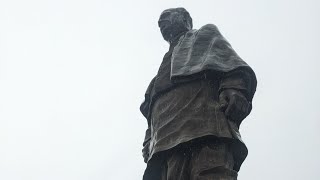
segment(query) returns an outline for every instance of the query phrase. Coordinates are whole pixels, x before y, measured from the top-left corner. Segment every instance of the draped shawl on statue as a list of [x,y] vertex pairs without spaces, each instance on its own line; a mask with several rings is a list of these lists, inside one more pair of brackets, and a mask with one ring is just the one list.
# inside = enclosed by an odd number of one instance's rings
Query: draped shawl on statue
[[[248,99],[250,102],[252,99],[256,88],[257,82],[255,74],[251,68],[240,58],[227,41],[221,34],[216,26],[212,24],[208,24],[197,30],[190,30],[185,35],[180,38],[178,43],[174,48],[171,60],[171,74],[170,78],[173,83],[180,83],[187,82],[203,76],[205,74],[209,76],[221,76],[222,79],[224,74],[238,69],[250,74],[249,84],[250,84]],[[145,100],[141,105],[140,109],[144,116],[149,120],[151,101],[150,94],[152,90],[154,79],[150,84],[145,95]]]

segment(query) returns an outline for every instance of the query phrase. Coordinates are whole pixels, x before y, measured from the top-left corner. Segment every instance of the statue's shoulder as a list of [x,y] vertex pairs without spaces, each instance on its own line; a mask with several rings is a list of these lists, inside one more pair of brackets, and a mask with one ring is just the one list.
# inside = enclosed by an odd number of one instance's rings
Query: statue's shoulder
[[201,32],[206,33],[204,32],[209,32],[211,35],[211,33],[215,34],[219,34],[220,36],[220,31],[219,31],[217,26],[213,24],[207,24],[203,26],[197,31]]
[[207,24],[203,26],[198,30],[205,30],[203,29],[208,30],[210,30],[208,29],[213,30],[218,30],[217,26],[213,24]]
[[212,24],[207,24],[198,29],[193,29],[188,32],[189,33],[197,33],[195,32],[206,30],[206,31],[211,30],[218,31],[218,29],[216,25]]
[[207,24],[198,29],[193,29],[189,31],[186,33],[186,37],[195,37],[202,34],[206,35],[211,34],[220,34],[220,33],[216,25],[212,24]]
[[206,28],[217,29],[217,26],[213,24],[207,24],[203,26],[202,25],[201,29],[204,28]]

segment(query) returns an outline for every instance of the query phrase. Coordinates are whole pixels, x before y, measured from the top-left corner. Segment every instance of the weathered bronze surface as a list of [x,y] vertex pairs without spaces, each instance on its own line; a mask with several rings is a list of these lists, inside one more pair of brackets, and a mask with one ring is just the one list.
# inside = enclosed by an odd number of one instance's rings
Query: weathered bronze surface
[[148,180],[207,180],[212,179],[235,180],[240,167],[247,155],[248,151],[240,136],[239,127],[244,118],[248,116],[252,107],[251,103],[255,92],[257,83],[255,73],[236,53],[228,42],[221,34],[216,26],[212,24],[207,24],[198,30],[192,29],[192,19],[187,11],[183,8],[172,8],[162,12],[158,22],[163,38],[171,45],[164,57],[157,74],[150,83],[145,95],[145,99],[140,108],[142,114],[146,117],[148,124],[142,150],[144,159],[147,164],[143,179]]

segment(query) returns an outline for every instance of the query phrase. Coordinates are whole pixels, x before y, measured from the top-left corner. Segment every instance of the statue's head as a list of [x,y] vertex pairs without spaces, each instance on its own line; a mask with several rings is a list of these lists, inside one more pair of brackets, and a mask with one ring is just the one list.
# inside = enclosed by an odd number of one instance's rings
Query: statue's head
[[183,8],[171,8],[163,11],[160,16],[158,23],[161,32],[164,39],[170,43],[171,42],[180,34],[187,31],[192,29],[193,24],[192,23],[192,19],[188,11],[187,11]]

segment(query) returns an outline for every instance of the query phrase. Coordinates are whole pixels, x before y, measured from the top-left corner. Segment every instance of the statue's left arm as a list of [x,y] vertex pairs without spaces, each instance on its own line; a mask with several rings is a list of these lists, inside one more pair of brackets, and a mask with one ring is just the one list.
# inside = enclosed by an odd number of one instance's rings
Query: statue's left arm
[[146,162],[146,164],[149,158],[149,148],[151,136],[151,130],[149,126],[145,133],[145,138],[143,144],[142,154],[144,159],[144,162]]
[[153,78],[150,83],[145,94],[145,99],[143,103],[141,104],[140,109],[141,112],[147,120],[148,124],[148,127],[145,133],[145,136],[143,144],[142,155],[144,159],[144,162],[148,163],[147,162],[149,158],[149,148],[151,136],[150,120],[149,113],[150,98],[152,89],[154,85],[155,78]]
[[252,93],[251,80],[250,76],[251,74],[243,70],[234,70],[236,71],[229,72],[224,74],[221,80],[219,90],[219,94],[220,106],[222,110],[225,114],[228,119],[236,123],[239,127],[244,118],[250,114],[252,108],[251,99],[253,95]]

